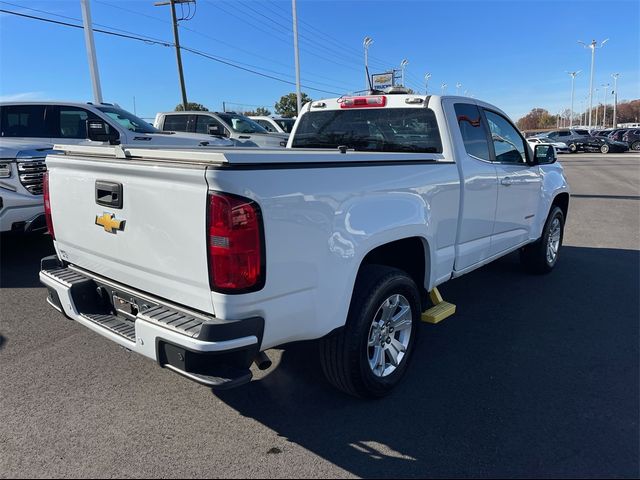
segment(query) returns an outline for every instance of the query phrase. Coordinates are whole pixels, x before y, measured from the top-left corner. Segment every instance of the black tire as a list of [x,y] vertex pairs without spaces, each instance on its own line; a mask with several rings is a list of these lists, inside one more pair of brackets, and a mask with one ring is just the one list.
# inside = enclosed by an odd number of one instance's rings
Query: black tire
[[636,151],[640,151],[640,141],[635,141],[630,145],[630,149]]
[[605,144],[604,144],[600,146],[600,151],[602,154],[606,154],[609,153],[610,150],[609,145]]
[[[344,328],[320,341],[320,358],[323,371],[330,383],[340,390],[351,395],[364,398],[377,398],[385,396],[399,383],[407,369],[417,340],[421,313],[419,292],[414,281],[403,271],[390,267],[378,265],[365,265],[361,269],[356,282],[346,323]],[[395,370],[386,376],[376,376],[369,364],[369,349],[368,344],[370,329],[375,317],[385,300],[396,294],[400,294],[408,301],[411,311],[411,331],[406,349]]]
[[[545,274],[551,272],[556,265],[559,257],[560,249],[562,245],[565,219],[563,212],[558,206],[554,206],[551,210],[544,227],[541,238],[537,241],[524,247],[520,251],[520,259],[526,270],[535,274]],[[550,261],[547,254],[547,250],[550,242],[551,232],[555,219],[559,219],[560,235],[556,256]]]
[[570,143],[568,146],[570,153],[577,153],[578,151],[577,145],[574,143]]

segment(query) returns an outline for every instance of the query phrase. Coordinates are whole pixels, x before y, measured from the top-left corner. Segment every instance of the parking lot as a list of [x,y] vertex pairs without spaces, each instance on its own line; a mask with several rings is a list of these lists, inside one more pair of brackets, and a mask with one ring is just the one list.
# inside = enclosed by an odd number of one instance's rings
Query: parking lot
[[521,271],[517,253],[442,286],[443,297],[459,306],[457,315],[436,326],[423,324],[420,341],[407,378],[392,395],[380,401],[361,401],[340,394],[324,380],[312,341],[269,352],[275,366],[266,372],[255,371],[253,383],[232,391],[215,393],[121,348],[55,312],[45,301],[46,291],[38,282],[39,259],[54,252],[49,237],[2,238],[0,297],[0,477],[193,477],[452,477],[638,477],[639,452],[640,155],[630,154],[580,154],[560,156],[573,190],[564,243],[558,268],[549,276],[528,276]]

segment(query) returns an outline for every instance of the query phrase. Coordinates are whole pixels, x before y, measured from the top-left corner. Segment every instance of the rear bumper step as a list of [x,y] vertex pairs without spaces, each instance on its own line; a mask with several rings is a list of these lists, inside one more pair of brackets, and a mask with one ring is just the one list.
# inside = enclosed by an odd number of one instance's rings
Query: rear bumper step
[[134,351],[154,360],[165,367],[190,379],[213,388],[227,389],[249,382],[252,376],[249,367],[260,350],[265,322],[259,317],[231,321],[227,321],[183,308],[72,266],[63,265],[56,256],[44,258],[41,264],[40,280],[49,290],[48,303],[66,316],[129,350]]

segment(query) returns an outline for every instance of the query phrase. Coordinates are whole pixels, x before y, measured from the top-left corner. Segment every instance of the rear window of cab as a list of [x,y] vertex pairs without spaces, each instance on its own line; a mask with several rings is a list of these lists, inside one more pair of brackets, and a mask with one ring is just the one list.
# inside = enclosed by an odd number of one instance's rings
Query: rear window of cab
[[442,153],[442,145],[435,114],[430,108],[355,108],[348,109],[308,112],[301,117],[292,143],[293,148],[335,148],[342,146],[359,151],[432,153]]

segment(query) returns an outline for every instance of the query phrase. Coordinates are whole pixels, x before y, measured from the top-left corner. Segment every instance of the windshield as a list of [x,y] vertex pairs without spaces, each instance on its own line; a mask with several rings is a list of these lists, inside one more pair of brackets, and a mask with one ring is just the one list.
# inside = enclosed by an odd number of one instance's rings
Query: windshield
[[107,107],[101,106],[97,109],[104,113],[110,118],[115,121],[122,127],[136,133],[159,133],[159,131],[147,122],[126,111],[116,107]]
[[370,108],[364,109],[336,110],[307,113],[301,118],[292,144],[292,148],[335,148],[343,146],[360,151],[399,152],[438,153],[443,151],[434,111],[424,108],[396,108],[392,109]]
[[291,133],[292,130],[295,123],[295,119],[275,119],[276,123],[287,133]]
[[268,131],[254,121],[242,115],[234,114],[227,114],[223,113],[218,116],[229,126],[236,132],[241,133],[247,134],[254,133],[268,133]]

